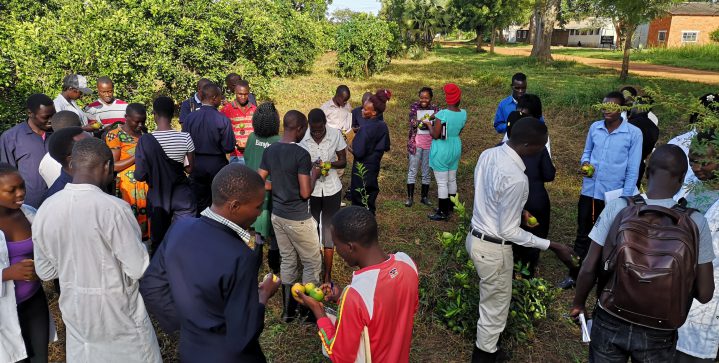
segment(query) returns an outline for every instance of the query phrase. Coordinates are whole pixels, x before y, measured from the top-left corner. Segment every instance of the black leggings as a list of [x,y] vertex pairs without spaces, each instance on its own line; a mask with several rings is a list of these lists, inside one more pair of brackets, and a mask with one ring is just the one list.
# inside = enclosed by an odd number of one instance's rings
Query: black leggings
[[325,248],[333,248],[334,244],[332,239],[330,227],[332,218],[340,208],[342,196],[342,192],[341,190],[334,195],[321,197],[310,197],[310,207],[312,216],[318,223],[318,229],[321,223],[322,230],[320,234],[322,243]]
[[32,297],[17,305],[17,309],[20,327],[28,358],[20,361],[24,363],[48,363],[49,327],[49,310],[44,290],[41,287]]

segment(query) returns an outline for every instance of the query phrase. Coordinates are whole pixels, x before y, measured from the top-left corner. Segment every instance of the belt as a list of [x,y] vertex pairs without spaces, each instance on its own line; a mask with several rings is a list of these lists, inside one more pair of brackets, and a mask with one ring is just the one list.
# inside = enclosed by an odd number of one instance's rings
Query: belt
[[471,230],[471,234],[476,237],[484,241],[497,244],[507,244],[511,243],[511,242],[484,234],[473,228]]

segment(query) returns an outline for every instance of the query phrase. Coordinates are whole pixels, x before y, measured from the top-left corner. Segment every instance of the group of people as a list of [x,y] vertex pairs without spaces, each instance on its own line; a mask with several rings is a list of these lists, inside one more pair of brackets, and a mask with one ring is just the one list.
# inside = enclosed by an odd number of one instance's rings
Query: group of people
[[[54,100],[40,93],[27,98],[27,120],[0,135],[0,332],[0,361],[46,362],[55,328],[41,281],[54,281],[65,328],[67,361],[158,362],[162,359],[150,316],[167,332],[179,331],[181,361],[265,362],[259,338],[264,326],[266,303],[281,290],[284,322],[299,321],[316,323],[324,353],[333,361],[408,361],[418,300],[418,268],[402,251],[390,255],[381,247],[375,214],[382,158],[390,148],[389,129],[383,118],[392,94],[387,88],[363,95],[361,105],[352,109],[350,88],[341,84],[331,99],[306,114],[293,109],[281,116],[272,102],[258,104],[247,82],[235,73],[227,76],[224,89],[207,79],[199,80],[196,93],[180,104],[180,132],[172,127],[176,103],[164,95],[152,101],[153,131],[148,133],[146,107],[116,99],[110,78],[97,78],[97,100],[80,109],[76,101],[91,92],[83,75],[65,76],[61,94]],[[549,240],[550,200],[544,185],[556,176],[540,97],[527,93],[527,76],[519,72],[511,78],[512,94],[499,103],[493,124],[503,141],[481,153],[474,171],[474,204],[466,248],[480,278],[479,318],[472,362],[493,362],[499,359],[498,341],[509,313],[514,262],[522,262],[535,275],[540,250],[552,250],[570,271],[561,287],[577,289],[570,316],[585,314],[587,296],[598,279],[600,283],[590,346],[590,361],[664,361],[691,362],[717,356],[719,325],[711,319],[719,308],[714,281],[718,195],[685,187],[690,164],[694,180],[712,180],[717,166],[713,147],[714,133],[697,130],[680,138],[686,149],[670,144],[657,147],[658,123],[648,100],[631,87],[604,96],[602,119],[591,124],[578,168],[584,180],[578,204],[578,227],[574,248]],[[467,111],[460,108],[462,91],[455,83],[442,86],[446,108],[435,105],[433,90],[424,86],[409,108],[408,143],[407,207],[413,207],[417,172],[422,170],[420,203],[430,205],[431,170],[437,185],[438,206],[429,220],[446,221],[451,213]],[[294,283],[313,283],[341,308],[335,313],[307,295],[292,296]],[[350,285],[341,290],[332,280],[334,250],[354,271]],[[259,280],[265,243],[270,274]],[[684,303],[662,310],[659,302],[679,296]],[[674,255],[665,251],[668,241],[684,243]],[[706,95],[704,105],[715,110],[714,95]],[[353,162],[349,178],[342,179],[351,154]],[[646,194],[638,193],[644,173],[647,178]],[[341,208],[346,197],[354,206]]]

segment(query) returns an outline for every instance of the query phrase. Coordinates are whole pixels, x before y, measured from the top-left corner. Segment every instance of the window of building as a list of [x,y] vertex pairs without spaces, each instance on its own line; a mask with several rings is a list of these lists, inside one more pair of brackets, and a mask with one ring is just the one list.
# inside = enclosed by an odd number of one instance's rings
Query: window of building
[[575,35],[575,29],[571,29],[570,28],[569,33],[571,36]]
[[601,33],[601,28],[597,28],[596,30],[595,28],[595,33],[596,35],[600,35]]
[[697,41],[698,31],[683,31],[682,34],[682,42],[685,43],[690,43],[695,42]]
[[666,39],[667,31],[663,30],[662,31],[658,31],[658,39],[657,37],[658,42],[662,43],[666,42]]

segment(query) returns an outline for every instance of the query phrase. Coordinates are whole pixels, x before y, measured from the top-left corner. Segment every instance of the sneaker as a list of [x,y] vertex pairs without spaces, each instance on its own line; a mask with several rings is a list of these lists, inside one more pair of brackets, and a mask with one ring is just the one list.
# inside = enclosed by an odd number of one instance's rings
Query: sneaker
[[572,277],[568,276],[556,286],[564,290],[567,290],[575,287],[576,286],[576,282]]

